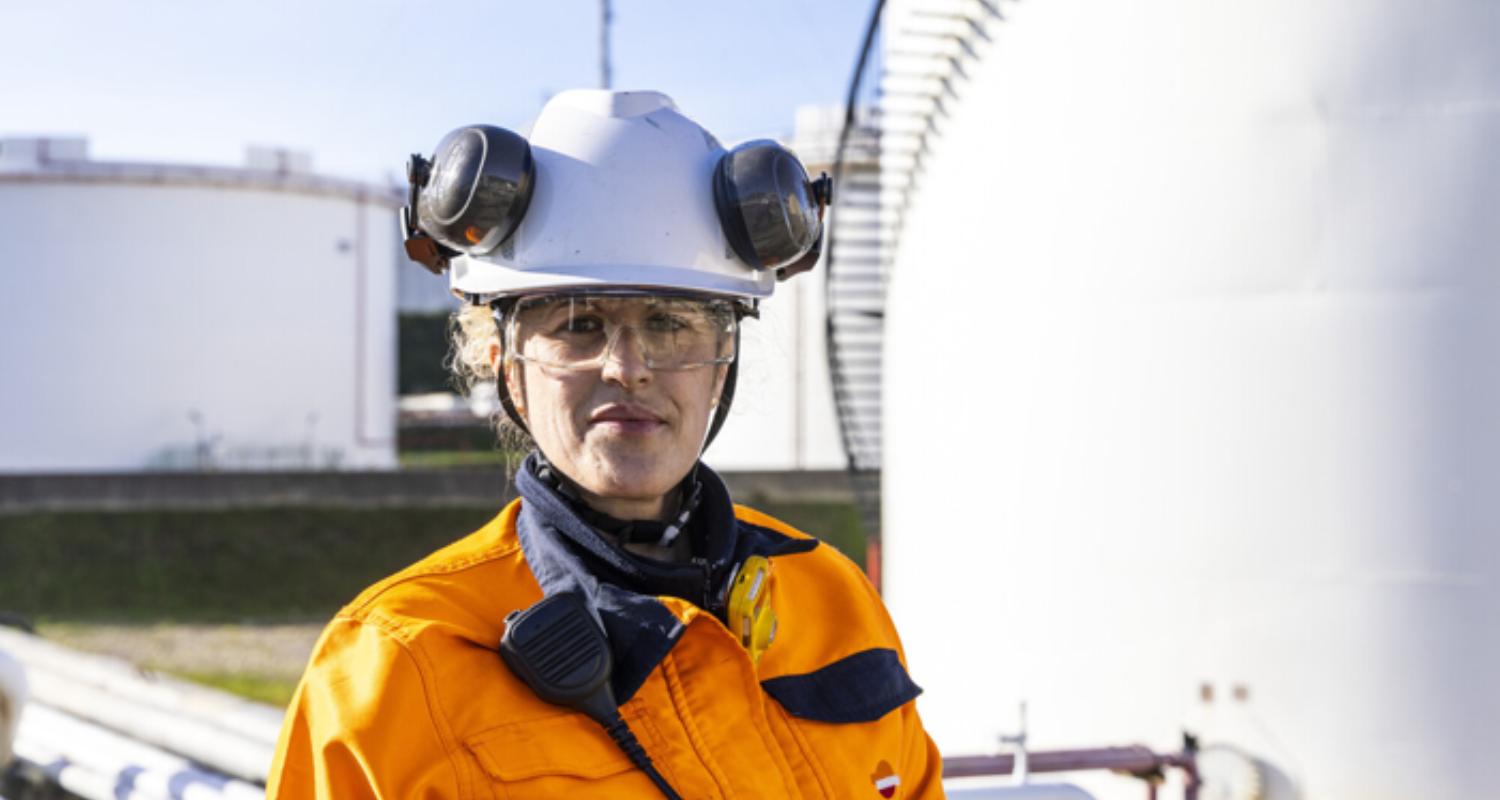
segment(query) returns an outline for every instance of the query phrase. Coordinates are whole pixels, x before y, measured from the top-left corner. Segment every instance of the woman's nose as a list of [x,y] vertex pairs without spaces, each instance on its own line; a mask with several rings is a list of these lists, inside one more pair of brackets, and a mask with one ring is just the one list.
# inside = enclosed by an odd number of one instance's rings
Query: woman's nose
[[603,380],[616,382],[626,386],[634,386],[643,384],[651,378],[652,370],[647,364],[640,338],[631,326],[620,326],[606,344],[601,371]]

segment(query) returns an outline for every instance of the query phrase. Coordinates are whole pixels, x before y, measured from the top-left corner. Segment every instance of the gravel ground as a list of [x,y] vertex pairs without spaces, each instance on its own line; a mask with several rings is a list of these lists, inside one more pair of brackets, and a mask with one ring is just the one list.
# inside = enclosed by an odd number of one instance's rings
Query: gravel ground
[[165,671],[187,673],[228,673],[252,675],[268,679],[295,681],[300,675],[324,623],[207,625],[195,624],[107,625],[60,623],[42,626],[39,633],[57,643],[82,650],[120,657],[142,667]]

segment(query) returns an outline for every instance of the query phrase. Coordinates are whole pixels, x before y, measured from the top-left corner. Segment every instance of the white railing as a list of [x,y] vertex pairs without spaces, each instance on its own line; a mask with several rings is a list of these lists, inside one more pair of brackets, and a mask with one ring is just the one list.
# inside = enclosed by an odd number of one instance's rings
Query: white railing
[[244,799],[264,797],[263,783],[273,755],[283,711],[182,680],[141,670],[122,660],[75,651],[19,631],[0,629],[0,650],[22,666],[30,691],[14,740],[14,754],[32,774],[42,773],[65,790],[88,800],[207,800],[211,798]]

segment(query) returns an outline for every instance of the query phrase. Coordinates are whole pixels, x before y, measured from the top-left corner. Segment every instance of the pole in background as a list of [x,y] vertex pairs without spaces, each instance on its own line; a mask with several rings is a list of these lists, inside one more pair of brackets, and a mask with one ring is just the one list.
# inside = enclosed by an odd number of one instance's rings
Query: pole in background
[[612,20],[611,5],[610,0],[600,0],[600,88],[605,89],[611,88],[610,39],[610,27]]

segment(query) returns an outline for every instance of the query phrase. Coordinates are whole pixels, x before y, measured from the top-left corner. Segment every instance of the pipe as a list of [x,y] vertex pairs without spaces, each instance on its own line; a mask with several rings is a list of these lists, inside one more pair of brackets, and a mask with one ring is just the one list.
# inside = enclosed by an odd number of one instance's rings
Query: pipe
[[[1097,769],[1104,769],[1135,774],[1148,773],[1159,769],[1163,764],[1163,757],[1142,746],[1049,751],[1033,751],[1028,754],[1030,772],[1062,772]],[[944,777],[965,777],[991,775],[1008,775],[1014,772],[1016,758],[1014,754],[948,757],[944,759]]]
[[[1026,756],[1029,773],[1047,773],[1104,770],[1128,774],[1147,781],[1150,798],[1156,797],[1156,785],[1166,768],[1181,769],[1185,775],[1184,800],[1197,800],[1201,785],[1193,749],[1190,745],[1180,752],[1161,755],[1143,746],[1048,751],[1029,751]],[[944,758],[943,775],[944,779],[1014,774],[1017,757],[1013,754],[998,755],[956,756]]]
[[4,650],[0,650],[0,769],[4,768],[11,758],[13,742],[22,710],[28,695],[28,686],[25,673],[20,663],[7,654]]
[[18,756],[37,766],[64,789],[88,800],[258,800],[265,795],[262,787],[205,769],[183,758],[40,704],[29,705],[16,746]]
[[251,781],[262,781],[269,769],[281,723],[282,711],[163,675],[144,673],[122,660],[73,651],[34,636],[0,629],[0,648],[10,652],[26,667],[34,701],[113,730],[144,743],[176,753],[225,774]]

